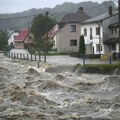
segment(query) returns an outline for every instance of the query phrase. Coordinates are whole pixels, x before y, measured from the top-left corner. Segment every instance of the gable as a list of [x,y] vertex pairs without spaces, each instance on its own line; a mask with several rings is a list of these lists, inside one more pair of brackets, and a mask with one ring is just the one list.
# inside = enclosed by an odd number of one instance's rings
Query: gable
[[79,10],[75,13],[69,13],[64,16],[59,23],[59,28],[61,28],[67,23],[81,23],[81,22],[86,20],[90,18],[90,16],[88,16],[83,10],[77,9]]

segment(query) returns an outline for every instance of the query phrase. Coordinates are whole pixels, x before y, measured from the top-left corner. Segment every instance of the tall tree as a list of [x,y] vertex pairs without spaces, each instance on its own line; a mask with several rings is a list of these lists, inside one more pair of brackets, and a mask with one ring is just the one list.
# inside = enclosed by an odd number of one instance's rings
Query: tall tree
[[[54,19],[49,16],[41,14],[37,15],[37,16],[33,18],[31,30],[34,36],[34,45],[41,50],[44,50],[44,40],[46,39],[47,35],[47,33],[56,23],[55,19]],[[45,42],[47,43],[50,41]]]
[[5,50],[5,48],[8,44],[8,40],[7,33],[4,31],[0,31],[0,50]]
[[81,54],[85,54],[85,45],[84,36],[82,34],[80,37],[80,41],[79,44],[80,42],[79,49],[79,53]]

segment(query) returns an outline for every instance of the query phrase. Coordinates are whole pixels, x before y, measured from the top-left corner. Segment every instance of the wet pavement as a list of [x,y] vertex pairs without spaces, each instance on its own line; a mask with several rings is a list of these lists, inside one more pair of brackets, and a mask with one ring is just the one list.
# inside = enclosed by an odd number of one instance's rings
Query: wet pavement
[[[47,56],[46,59],[47,63],[49,63],[53,64],[51,63],[56,64],[65,64],[69,65],[70,63],[70,65],[79,64],[83,65],[84,63],[87,64],[110,64],[109,58],[108,60],[94,59],[85,59],[85,61],[81,58],[70,57],[69,55],[59,55],[61,56],[57,55],[55,56]],[[10,52],[14,54],[15,53],[17,57],[17,53],[21,53],[26,55],[24,56],[27,57],[27,53],[30,61],[31,59],[31,55],[28,53],[29,52],[23,49],[12,49]],[[41,56],[41,62],[44,62],[44,56]],[[111,62],[112,64],[120,62],[118,61],[114,61],[112,60]],[[33,60],[35,60],[35,56],[34,55],[32,56]],[[38,58],[40,57],[36,56],[37,61],[40,59]],[[20,59],[20,54],[19,57]]]
[[[65,56],[47,56],[47,62],[50,63],[66,64],[73,64],[71,65],[76,64],[83,64],[84,62],[82,58],[78,58],[67,56],[63,55]],[[108,60],[94,59],[85,59],[85,64],[110,64],[110,61]],[[113,65],[115,63],[118,63],[118,61],[112,61]],[[44,61],[44,59],[42,56],[42,61]]]

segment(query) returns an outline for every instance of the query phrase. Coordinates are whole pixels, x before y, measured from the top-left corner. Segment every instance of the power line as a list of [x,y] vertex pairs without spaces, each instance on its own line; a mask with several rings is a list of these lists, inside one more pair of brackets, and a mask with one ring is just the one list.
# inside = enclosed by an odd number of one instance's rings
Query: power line
[[16,19],[29,17],[33,17],[39,14],[33,14],[35,15],[30,15],[17,17],[7,18],[0,19],[1,20],[7,20]]

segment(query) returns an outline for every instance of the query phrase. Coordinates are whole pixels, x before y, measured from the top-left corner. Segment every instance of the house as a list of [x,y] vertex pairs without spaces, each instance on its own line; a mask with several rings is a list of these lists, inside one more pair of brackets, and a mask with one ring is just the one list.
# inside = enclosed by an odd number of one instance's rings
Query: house
[[60,52],[78,52],[79,50],[79,40],[81,32],[80,27],[81,29],[81,22],[82,22],[90,18],[83,10],[83,7],[80,7],[76,13],[70,13],[65,15],[58,24],[58,32],[56,34],[56,39],[55,48],[57,48],[57,51]]
[[53,49],[55,49],[56,51],[57,47],[57,41],[58,43],[57,39],[58,27],[57,23],[48,33],[48,37],[54,44]]
[[105,44],[104,40],[105,41],[109,39],[110,30],[109,25],[112,24],[113,24],[118,21],[118,13],[112,11],[112,7],[111,6],[108,8],[108,12],[98,16],[94,17],[83,22],[82,21],[81,30],[81,34],[83,34],[85,39],[86,47],[86,54],[105,54],[111,51],[109,49],[110,46]]
[[115,52],[119,52],[119,30],[118,21],[117,23],[111,24],[108,26],[109,32],[107,33],[109,33],[106,38],[104,42],[103,40],[103,42],[106,47],[105,46],[106,51],[105,49],[106,53],[110,53],[111,51],[111,53]]
[[31,32],[27,29],[24,29],[20,31],[19,35],[15,37],[15,48],[22,48],[20,49],[31,47],[33,42],[33,36]]
[[6,31],[8,35],[8,45],[13,46],[14,46],[15,42],[13,41],[15,41],[15,37],[19,34],[19,32],[12,29],[10,30],[8,30]]

